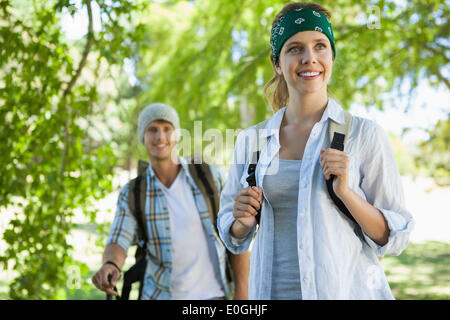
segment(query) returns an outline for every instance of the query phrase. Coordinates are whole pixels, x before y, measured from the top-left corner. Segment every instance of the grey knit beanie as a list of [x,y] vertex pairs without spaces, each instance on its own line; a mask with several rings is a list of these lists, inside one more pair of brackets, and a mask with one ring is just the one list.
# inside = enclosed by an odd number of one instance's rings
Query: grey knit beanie
[[174,126],[175,130],[180,128],[179,121],[179,117],[177,111],[172,107],[168,105],[161,103],[153,103],[141,111],[138,120],[138,137],[140,142],[144,145],[144,134],[145,130],[149,123],[155,120],[164,120],[171,123]]

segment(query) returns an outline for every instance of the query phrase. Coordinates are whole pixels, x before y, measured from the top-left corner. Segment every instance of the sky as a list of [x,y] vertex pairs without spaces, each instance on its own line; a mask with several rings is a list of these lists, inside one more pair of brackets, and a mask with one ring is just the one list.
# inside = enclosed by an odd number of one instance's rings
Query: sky
[[[450,92],[443,83],[439,88],[434,88],[429,85],[427,79],[419,80],[419,85],[412,97],[410,106],[406,111],[407,99],[396,99],[395,105],[387,103],[383,106],[385,110],[381,111],[374,107],[367,108],[356,104],[350,105],[350,112],[354,115],[372,119],[382,126],[385,131],[391,132],[400,137],[405,145],[409,145],[428,139],[427,129],[432,129],[439,120],[447,119],[450,109]],[[81,9],[80,0],[76,0],[74,6],[69,8],[62,17],[60,24],[68,39],[73,40],[82,38],[87,32],[88,20],[86,10]],[[99,7],[94,2],[92,8],[94,18],[93,25],[95,31],[100,30],[100,14]],[[130,83],[135,83],[136,79],[133,74],[133,66],[129,60],[124,60],[125,70],[128,74]],[[410,129],[402,137],[402,133],[406,127]],[[402,92],[408,91],[407,84],[402,88]],[[441,73],[447,76],[450,72],[448,69]],[[73,11],[74,15],[69,15],[70,11]]]

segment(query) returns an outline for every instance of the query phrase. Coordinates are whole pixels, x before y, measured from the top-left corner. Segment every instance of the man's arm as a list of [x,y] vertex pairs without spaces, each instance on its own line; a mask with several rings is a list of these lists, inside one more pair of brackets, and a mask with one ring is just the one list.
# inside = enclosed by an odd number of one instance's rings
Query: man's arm
[[105,250],[103,254],[103,264],[108,261],[114,262],[121,270],[125,262],[127,255],[126,251],[119,245],[115,243],[110,243],[105,249]]
[[249,251],[245,251],[244,253],[235,255],[228,252],[230,258],[230,262],[233,274],[235,287],[235,295],[234,300],[248,300],[248,286],[250,263],[250,255]]

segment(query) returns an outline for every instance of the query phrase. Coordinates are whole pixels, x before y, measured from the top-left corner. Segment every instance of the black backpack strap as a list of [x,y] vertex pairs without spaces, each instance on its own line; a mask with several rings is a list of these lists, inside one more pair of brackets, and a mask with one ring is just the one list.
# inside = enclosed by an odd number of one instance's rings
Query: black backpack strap
[[[252,156],[252,160],[248,168],[248,176],[246,179],[247,183],[248,181],[249,186],[256,186],[256,175],[255,177],[256,171],[256,167],[259,160],[260,152],[261,151],[255,151]],[[257,210],[258,214],[255,217],[258,225],[260,223],[261,213],[261,208]]]
[[129,192],[129,205],[131,201],[133,204],[133,208],[129,207],[134,216],[136,220],[137,224],[137,236],[139,248],[140,247],[146,248],[148,237],[145,215],[145,203],[146,181],[146,176],[139,176],[130,182],[130,187],[131,195]]
[[[353,119],[352,115],[347,110],[343,110],[344,119],[344,123],[339,123],[330,118],[328,128],[328,135],[330,143],[330,148],[336,149],[340,151],[344,151],[344,147],[346,144],[350,135]],[[326,180],[327,190],[333,202],[344,215],[356,224],[358,225],[356,221],[351,214],[342,201],[338,198],[333,189],[333,181],[335,177],[334,175],[331,175],[330,179]]]
[[[145,275],[145,271],[147,263],[146,258],[147,244],[148,238],[145,217],[145,203],[146,181],[145,173],[130,181],[129,190],[129,196],[128,201],[130,210],[135,218],[137,225],[137,239],[138,247],[135,254],[135,259],[136,263],[128,270],[124,273],[124,277],[122,291],[122,300],[128,300],[133,283],[138,282],[140,283],[139,290],[139,300],[142,295],[143,283]],[[141,173],[143,173],[141,167]]]
[[[266,130],[266,126],[269,119],[267,119],[257,124],[253,127],[255,135],[251,140],[250,149],[251,158],[249,162],[248,173],[246,180],[250,186],[256,186],[256,178],[255,174],[260,155],[262,151],[267,145],[268,139],[261,137],[262,130]],[[257,210],[258,214],[255,217],[257,224],[260,224],[261,214],[261,209]]]
[[124,273],[124,277],[122,291],[122,300],[128,300],[131,289],[133,283],[138,282],[140,283],[139,290],[139,299],[141,299],[145,274],[147,263],[145,256],[145,250],[140,247],[138,247],[135,255],[136,259],[136,263],[128,270]]
[[[326,182],[328,192],[332,200],[342,213],[343,213],[351,220],[355,223],[357,223],[356,221],[342,201],[338,198],[334,191],[333,186],[333,181],[335,177],[335,175],[331,175],[329,179]],[[344,151],[344,143],[345,135],[337,132],[334,132],[334,134],[333,139],[331,143],[330,148],[336,149],[340,151]]]

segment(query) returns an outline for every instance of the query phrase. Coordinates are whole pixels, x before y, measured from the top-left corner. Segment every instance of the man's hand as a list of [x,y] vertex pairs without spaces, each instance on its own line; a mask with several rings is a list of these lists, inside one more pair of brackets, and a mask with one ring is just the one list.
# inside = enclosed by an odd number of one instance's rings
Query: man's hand
[[[109,295],[116,296],[119,294],[113,290],[113,289],[119,279],[121,275],[119,271],[116,267],[111,264],[104,264],[100,270],[92,277],[92,281],[95,286],[102,291],[106,292]],[[111,282],[108,281],[108,277],[110,274],[112,277]]]

